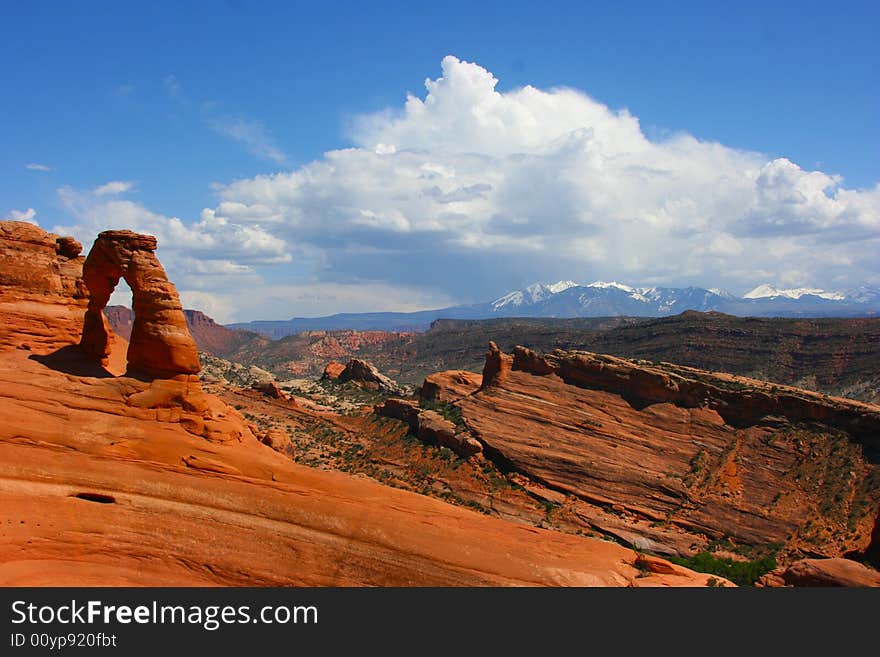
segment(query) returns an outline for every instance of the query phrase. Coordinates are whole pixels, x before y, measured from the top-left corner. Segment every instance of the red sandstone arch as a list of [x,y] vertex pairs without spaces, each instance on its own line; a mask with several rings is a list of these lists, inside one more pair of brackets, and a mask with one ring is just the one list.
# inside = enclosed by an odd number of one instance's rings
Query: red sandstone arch
[[100,232],[84,263],[83,279],[90,292],[80,345],[84,351],[99,361],[106,363],[111,350],[112,332],[102,312],[120,278],[124,279],[132,290],[135,319],[127,354],[128,372],[158,378],[170,378],[181,374],[192,375],[200,371],[197,348],[188,328],[176,288],[169,280],[155,253],[157,242],[155,237],[126,230]]

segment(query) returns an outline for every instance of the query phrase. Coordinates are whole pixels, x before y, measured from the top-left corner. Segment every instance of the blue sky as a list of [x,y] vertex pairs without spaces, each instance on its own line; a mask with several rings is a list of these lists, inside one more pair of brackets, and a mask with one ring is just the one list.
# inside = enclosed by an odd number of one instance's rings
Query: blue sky
[[[160,234],[160,254],[189,306],[199,304],[224,319],[320,314],[343,310],[408,309],[487,299],[536,280],[614,278],[637,284],[703,284],[743,291],[763,282],[841,288],[880,280],[876,263],[880,166],[880,9],[870,3],[715,3],[402,3],[113,3],[28,2],[5,6],[0,56],[5,102],[0,103],[0,217],[29,216],[47,229],[64,228],[86,240],[98,229],[125,226]],[[433,102],[424,82],[444,78]],[[543,96],[515,95],[529,84]],[[425,107],[404,106],[409,92]]]

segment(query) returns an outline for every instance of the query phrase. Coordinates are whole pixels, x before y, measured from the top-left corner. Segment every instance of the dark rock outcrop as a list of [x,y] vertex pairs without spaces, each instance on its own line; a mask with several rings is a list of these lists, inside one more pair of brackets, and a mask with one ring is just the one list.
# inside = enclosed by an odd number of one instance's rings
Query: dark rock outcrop
[[374,407],[374,411],[377,415],[397,419],[405,422],[409,425],[411,433],[415,434],[419,439],[427,443],[447,447],[463,458],[468,458],[482,452],[482,446],[476,439],[464,432],[458,431],[456,424],[442,416],[437,411],[420,409],[418,402],[391,398]]
[[338,375],[337,380],[341,383],[351,381],[365,388],[388,394],[404,394],[403,389],[395,382],[378,371],[378,369],[368,362],[358,359],[351,359],[342,372]]

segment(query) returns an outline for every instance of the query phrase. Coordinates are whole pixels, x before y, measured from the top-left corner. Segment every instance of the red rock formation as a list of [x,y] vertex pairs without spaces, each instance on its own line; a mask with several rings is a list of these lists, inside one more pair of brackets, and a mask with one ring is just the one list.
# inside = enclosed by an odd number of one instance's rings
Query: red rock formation
[[252,388],[273,399],[283,400],[287,400],[287,397],[275,381],[265,381],[263,382],[256,382],[252,384]]
[[196,345],[189,332],[177,292],[155,255],[156,241],[154,237],[123,230],[102,232],[96,240],[84,264],[83,279],[91,294],[84,322],[81,347],[94,358],[105,361],[110,354],[112,333],[102,312],[120,278],[124,278],[132,290],[135,319],[128,351],[128,367],[131,372],[159,378],[196,374],[200,369]]
[[482,376],[465,370],[454,370],[432,374],[426,377],[419,391],[419,396],[426,401],[445,403],[450,403],[475,392],[479,389],[482,383]]
[[[78,263],[67,257],[76,250],[70,241],[54,242],[26,225],[1,244],[3,292],[14,291],[13,307],[23,297],[33,307],[4,309],[5,317],[18,317],[22,324],[5,327],[8,340],[0,343],[0,527],[0,585],[110,586],[117,585],[520,585],[705,586],[709,577],[691,572],[642,576],[633,551],[611,543],[556,533],[494,519],[433,499],[343,474],[299,466],[261,443],[238,412],[202,391],[194,376],[184,374],[150,381],[127,376],[111,377],[80,349],[66,348],[43,357],[15,347],[36,335],[30,323],[52,318],[39,348],[73,347],[80,332],[68,330],[84,308],[84,290],[76,284]],[[175,354],[181,325],[176,295],[155,260],[149,239],[113,232],[97,249],[90,276],[97,299],[90,309],[94,324],[85,342],[101,357],[108,352],[98,315],[119,275],[130,275],[139,319],[149,320],[145,329],[133,331],[132,346],[156,344],[160,327],[170,327],[171,340],[161,344],[155,359],[137,350],[131,364],[172,375],[189,362]],[[41,284],[55,286],[40,304],[40,287],[29,282],[34,271],[44,276]],[[281,447],[282,437],[277,433],[263,438]]]
[[337,380],[345,369],[345,365],[336,361],[332,361],[326,365],[323,372],[322,378],[326,380]]
[[18,347],[39,354],[45,354],[76,341],[82,330],[83,312],[87,303],[88,293],[82,281],[82,268],[81,245],[71,237],[59,237],[27,222],[0,221],[0,347]]
[[268,430],[260,436],[260,441],[271,448],[276,451],[288,453],[292,456],[292,450],[289,436],[286,431],[276,428],[268,429]]
[[844,398],[838,398],[796,388],[723,373],[712,373],[688,367],[666,363],[654,364],[587,352],[567,352],[559,350],[541,357],[525,347],[517,346],[514,351],[513,369],[541,376],[553,373],[569,384],[616,393],[643,404],[671,403],[684,408],[711,408],[733,426],[752,426],[768,416],[781,415],[793,422],[819,422],[848,432],[873,449],[880,449],[880,417],[877,406]]
[[464,431],[459,431],[455,423],[445,418],[435,411],[421,409],[416,401],[391,398],[374,407],[374,411],[377,415],[402,420],[408,424],[411,432],[424,442],[448,448],[463,458],[469,458],[482,452],[482,445],[474,438]]
[[493,386],[501,385],[506,380],[507,376],[511,369],[513,360],[511,356],[501,351],[498,347],[495,342],[490,342],[490,347],[486,354],[486,360],[482,375],[481,389]]
[[373,365],[365,361],[358,359],[352,359],[345,367],[343,371],[338,375],[337,380],[342,383],[350,381],[369,389],[380,391],[387,394],[403,394],[403,390],[392,380],[378,371]]
[[[430,498],[341,473],[300,466],[260,443],[242,422],[243,433],[217,442],[187,430],[191,415],[181,408],[142,408],[126,404],[127,398],[150,385],[135,379],[70,376],[27,357],[26,351],[0,351],[0,523],[5,529],[0,538],[0,586],[54,585],[89,586],[133,585],[354,586],[462,585],[705,586],[709,577],[689,571],[643,577],[633,551],[611,543],[553,532],[495,519]],[[242,421],[235,410],[224,405],[220,411],[230,423]]]
[[[499,377],[506,359],[494,348],[488,354],[483,388],[456,401],[466,425],[484,447],[484,454],[505,471],[519,472],[541,485],[601,509],[613,508],[620,517],[613,531],[593,523],[593,527],[632,542],[640,538],[681,551],[727,536],[739,543],[759,546],[780,543],[795,555],[798,550],[831,557],[869,548],[880,497],[875,484],[878,468],[865,454],[879,438],[880,408],[856,402],[747,379],[668,365],[656,366],[583,352],[555,352],[544,357],[517,347],[511,370]],[[590,511],[584,519],[601,515]]]

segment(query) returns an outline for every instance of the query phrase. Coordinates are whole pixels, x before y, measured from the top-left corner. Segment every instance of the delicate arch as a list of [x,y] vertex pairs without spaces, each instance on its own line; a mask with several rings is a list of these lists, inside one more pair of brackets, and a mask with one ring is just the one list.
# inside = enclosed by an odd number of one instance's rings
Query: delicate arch
[[83,279],[90,292],[80,345],[83,350],[96,359],[105,363],[109,357],[113,334],[102,312],[121,277],[127,282],[132,292],[132,304],[135,317],[127,355],[128,373],[166,378],[182,374],[197,374],[200,370],[197,348],[188,328],[176,288],[169,280],[155,253],[157,242],[155,237],[126,231],[103,231],[95,241],[84,264]]

